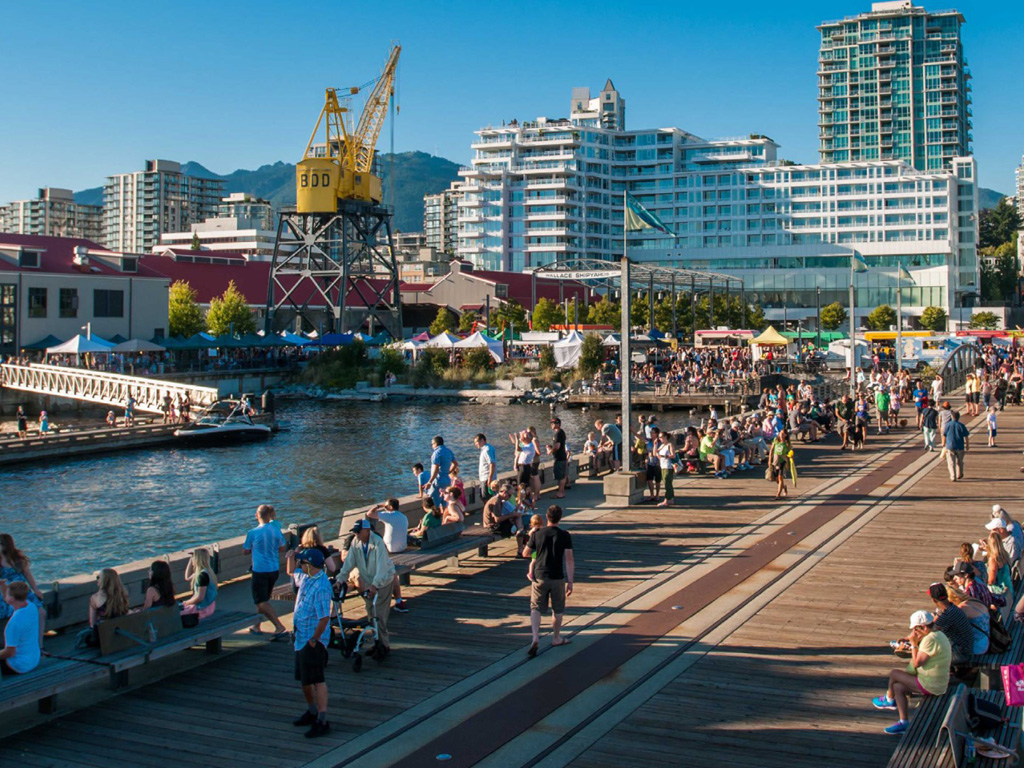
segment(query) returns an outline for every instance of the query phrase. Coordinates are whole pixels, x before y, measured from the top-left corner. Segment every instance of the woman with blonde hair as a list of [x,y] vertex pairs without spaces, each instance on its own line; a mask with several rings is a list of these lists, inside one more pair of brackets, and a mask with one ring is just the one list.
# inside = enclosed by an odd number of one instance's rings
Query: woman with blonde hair
[[961,544],[959,554],[954,560],[954,566],[960,562],[964,562],[970,565],[974,569],[976,577],[980,579],[987,577],[984,568],[984,563],[976,560],[974,556],[974,545],[969,542],[965,542]]
[[1000,535],[994,531],[989,534],[986,544],[987,578],[989,589],[994,595],[1012,594],[1012,583],[1008,556],[1002,542]]
[[217,581],[211,565],[211,557],[209,549],[200,547],[194,550],[185,572],[185,578],[192,583],[193,595],[183,603],[182,615],[197,615],[199,619],[205,618],[215,613],[215,604],[217,592]]
[[[325,569],[328,574],[336,573],[340,567],[338,560],[339,551],[326,546],[318,527],[317,525],[311,525],[303,531],[300,541],[300,549],[317,549],[324,555]],[[293,575],[290,571],[288,575]]]

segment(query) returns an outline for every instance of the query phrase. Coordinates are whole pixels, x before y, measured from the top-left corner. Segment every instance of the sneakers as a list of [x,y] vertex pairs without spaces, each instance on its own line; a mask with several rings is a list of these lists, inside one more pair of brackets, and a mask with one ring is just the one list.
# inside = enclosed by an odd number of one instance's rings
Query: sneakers
[[405,613],[409,611],[406,599],[399,599],[395,601],[393,606],[393,610],[400,613]]
[[307,709],[302,715],[293,721],[293,726],[299,727],[304,726],[311,725],[316,722],[317,716]]
[[884,729],[885,733],[892,735],[896,735],[901,734],[908,730],[909,726],[909,721],[904,720],[900,720],[892,725]]
[[886,694],[882,696],[879,696],[872,699],[872,703],[876,709],[891,710],[896,710],[897,708],[894,700],[889,698]]
[[330,732],[331,728],[329,722],[325,721],[321,722],[317,720],[312,725],[308,731],[304,734],[305,738],[316,738],[325,735]]

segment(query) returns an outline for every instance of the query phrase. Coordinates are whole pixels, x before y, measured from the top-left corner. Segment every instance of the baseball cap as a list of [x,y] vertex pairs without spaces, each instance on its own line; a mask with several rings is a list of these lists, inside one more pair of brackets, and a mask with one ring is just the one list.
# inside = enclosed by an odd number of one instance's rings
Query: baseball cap
[[550,423],[557,424],[561,425],[561,421],[560,418],[556,417],[552,417],[550,421]]
[[357,533],[363,530],[372,529],[372,523],[367,519],[363,518],[356,521],[351,530],[352,533]]
[[929,587],[927,591],[930,597],[935,600],[947,600],[947,591],[945,585],[941,582],[933,582]]
[[951,404],[947,401],[943,401],[941,405],[941,407],[945,409],[949,409]]
[[961,561],[955,564],[952,571],[953,575],[973,575],[974,571],[972,567],[969,563]]
[[1006,528],[1008,523],[1000,517],[993,517],[985,526],[986,530],[993,531],[1002,528]]
[[918,626],[929,625],[934,622],[934,618],[933,614],[927,611],[915,611],[910,617],[909,626],[911,630]]
[[997,503],[992,505],[992,518],[999,517],[1003,517],[1004,510],[1000,504]]
[[297,553],[296,557],[296,561],[301,563],[305,562],[316,568],[321,569],[324,565],[324,555],[320,550],[312,548],[308,548]]

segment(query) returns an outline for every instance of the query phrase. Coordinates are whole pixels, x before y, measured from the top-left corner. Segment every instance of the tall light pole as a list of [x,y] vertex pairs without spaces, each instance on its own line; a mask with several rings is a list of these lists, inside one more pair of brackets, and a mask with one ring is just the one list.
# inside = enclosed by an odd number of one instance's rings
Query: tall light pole
[[821,311],[821,289],[819,285],[816,289],[816,311],[817,315],[816,324],[816,349],[821,350],[821,319],[820,315]]
[[631,443],[628,437],[629,431],[632,427],[631,408],[630,316],[630,301],[631,295],[629,262],[627,254],[627,233],[624,226],[623,235],[623,254],[621,260],[621,315],[620,370],[622,422],[622,471],[631,472]]

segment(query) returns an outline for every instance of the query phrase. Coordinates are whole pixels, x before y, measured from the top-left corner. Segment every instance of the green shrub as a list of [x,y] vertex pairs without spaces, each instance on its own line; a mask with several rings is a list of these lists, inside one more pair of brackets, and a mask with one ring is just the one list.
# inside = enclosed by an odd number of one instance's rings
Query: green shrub
[[379,372],[382,375],[389,372],[399,376],[407,371],[407,365],[402,351],[392,347],[386,347],[381,350],[381,353],[377,363]]
[[489,371],[493,366],[493,358],[488,350],[483,348],[469,350],[463,357],[463,365],[466,369],[468,374],[471,375],[481,371]]
[[325,388],[340,389],[349,389],[354,387],[356,382],[365,378],[367,357],[365,345],[357,339],[352,345],[323,352],[312,360],[303,372],[302,377],[304,383]]
[[549,371],[555,369],[556,363],[553,347],[551,346],[542,346],[540,352],[539,361],[541,370],[545,370]]

